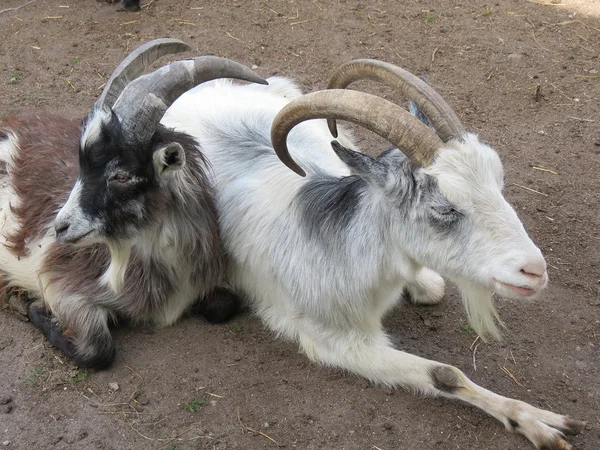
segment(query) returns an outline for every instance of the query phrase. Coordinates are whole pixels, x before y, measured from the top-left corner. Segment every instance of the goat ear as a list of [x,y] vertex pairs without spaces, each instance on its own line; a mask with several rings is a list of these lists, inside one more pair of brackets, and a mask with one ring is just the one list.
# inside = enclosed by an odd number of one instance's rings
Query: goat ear
[[332,141],[331,144],[333,149],[340,159],[351,168],[354,173],[362,178],[367,182],[376,184],[381,186],[385,186],[388,173],[388,166],[384,163],[365,154],[346,148],[336,141]]
[[153,160],[156,172],[159,176],[163,176],[167,174],[171,173],[184,167],[185,163],[185,152],[182,146],[178,143],[172,142],[160,148],[154,152]]

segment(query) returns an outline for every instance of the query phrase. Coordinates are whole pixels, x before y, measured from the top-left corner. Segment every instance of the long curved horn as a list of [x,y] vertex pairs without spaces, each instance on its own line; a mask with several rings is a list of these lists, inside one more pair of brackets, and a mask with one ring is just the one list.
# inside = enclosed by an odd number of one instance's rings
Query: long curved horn
[[300,175],[305,177],[305,172],[290,156],[287,146],[287,137],[292,128],[305,120],[321,118],[348,120],[369,129],[404,151],[406,155],[419,165],[428,166],[443,143],[434,132],[404,109],[382,98],[361,92],[349,90],[324,90],[305,95],[294,100],[287,104],[274,119],[271,129],[271,138],[274,149],[280,160],[292,170]]
[[181,41],[176,39],[165,38],[150,41],[138,47],[123,60],[116,68],[107,82],[101,94],[96,103],[97,107],[111,108],[125,87],[132,81],[138,77],[154,62],[163,56],[192,50],[191,47]]
[[[457,115],[444,99],[430,86],[422,80],[406,70],[392,64],[371,59],[359,59],[348,62],[336,69],[329,82],[328,89],[343,89],[356,80],[367,79],[376,81],[397,89],[408,99],[416,103],[419,108],[426,115],[433,125],[441,139],[446,142],[452,139],[460,139],[465,133],[465,129]],[[328,125],[333,136],[337,137],[337,128],[334,120],[329,120]]]
[[139,77],[127,85],[115,103],[112,109],[119,119],[125,134],[125,138],[133,142],[145,142],[151,138],[165,112],[178,97],[195,86],[204,82],[219,78],[233,78],[261,84],[269,84],[265,80],[243,65],[228,59],[211,56],[203,56],[192,59],[177,61],[160,68],[149,74]]

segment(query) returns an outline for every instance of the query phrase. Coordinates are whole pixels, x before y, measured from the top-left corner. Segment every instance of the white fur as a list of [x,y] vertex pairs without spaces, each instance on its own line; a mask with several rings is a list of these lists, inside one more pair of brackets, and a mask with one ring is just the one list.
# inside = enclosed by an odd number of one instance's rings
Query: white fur
[[113,292],[117,293],[122,289],[125,278],[126,271],[131,252],[131,246],[126,243],[122,245],[115,243],[109,242],[108,245],[111,255],[110,263],[108,268],[102,276],[101,282],[109,286]]

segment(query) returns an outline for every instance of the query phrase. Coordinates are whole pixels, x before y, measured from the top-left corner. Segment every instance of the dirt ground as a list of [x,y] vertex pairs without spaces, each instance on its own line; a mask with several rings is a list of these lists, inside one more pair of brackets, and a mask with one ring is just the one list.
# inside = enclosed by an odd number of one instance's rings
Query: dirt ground
[[[195,55],[212,54],[228,57],[254,67],[263,76],[278,74],[294,77],[307,91],[325,87],[331,69],[352,58],[369,57],[395,63],[425,77],[457,110],[467,128],[478,133],[501,153],[506,172],[506,195],[547,257],[551,282],[545,293],[535,302],[497,301],[498,308],[509,330],[502,344],[476,343],[455,290],[451,289],[442,305],[429,308],[407,306],[395,310],[386,321],[387,328],[401,349],[460,367],[476,382],[496,392],[589,422],[583,433],[569,440],[580,450],[600,449],[600,3],[595,0],[440,0],[418,1],[295,0],[146,1],[141,13],[116,12],[116,6],[91,0],[2,0],[0,7],[0,113],[33,114],[47,110],[78,119],[91,107],[105,80],[127,52],[148,39],[175,36],[193,45]],[[361,379],[312,364],[291,344],[274,338],[248,311],[218,327],[190,317],[167,329],[121,329],[114,333],[119,354],[113,368],[102,373],[79,370],[54,351],[32,326],[5,311],[0,313],[0,401],[13,399],[0,407],[0,448],[21,449],[72,448],[109,449],[254,449],[279,447],[309,449],[532,449],[526,439],[506,433],[500,423],[471,407],[442,400],[416,398],[404,392],[378,388]],[[373,84],[363,85],[370,92],[387,93]]]

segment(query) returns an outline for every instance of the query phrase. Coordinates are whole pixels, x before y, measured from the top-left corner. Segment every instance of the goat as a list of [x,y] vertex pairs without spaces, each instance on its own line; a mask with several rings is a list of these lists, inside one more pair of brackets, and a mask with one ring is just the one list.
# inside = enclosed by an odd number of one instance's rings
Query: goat
[[0,215],[3,244],[0,248],[1,286],[22,288],[39,300],[29,306],[28,314],[32,323],[44,333],[50,342],[82,367],[105,368],[114,360],[115,351],[108,325],[110,320],[123,319],[165,326],[173,323],[198,300],[197,311],[213,322],[223,321],[234,313],[239,303],[235,295],[221,286],[226,269],[214,202],[214,191],[207,174],[208,165],[196,141],[189,135],[171,130],[159,123],[165,111],[179,95],[193,86],[214,78],[227,77],[261,83],[266,82],[244,66],[224,58],[202,57],[173,63],[144,76],[139,76],[146,67],[162,55],[190,50],[185,43],[173,39],[159,39],[142,45],[124,60],[113,73],[101,95],[81,126],[78,122],[55,116],[39,116],[29,119],[5,117],[0,120]]
[[[405,289],[415,304],[435,304],[443,298],[445,288],[443,276],[459,285],[471,325],[483,338],[499,336],[499,319],[491,300],[493,292],[514,299],[533,298],[547,283],[546,263],[540,251],[531,241],[513,209],[502,196],[503,170],[498,154],[472,134],[467,134],[455,113],[434,90],[413,75],[388,64],[370,60],[353,62],[338,69],[328,90],[303,95],[289,80],[270,77],[268,87],[254,85],[238,86],[219,81],[197,87],[179,98],[164,117],[164,124],[195,136],[213,168],[221,236],[230,261],[229,282],[249,303],[265,324],[279,335],[298,343],[302,351],[313,361],[346,370],[382,385],[405,388],[416,393],[462,400],[480,408],[502,422],[508,430],[523,434],[537,447],[554,450],[571,448],[562,435],[579,433],[584,423],[496,394],[473,383],[460,369],[394,349],[382,328],[381,319],[399,301]],[[351,136],[344,132],[334,142],[324,121],[311,120],[319,118],[352,120],[389,140],[395,147],[374,158],[354,150]],[[440,136],[399,106],[373,95],[340,89],[360,77],[375,79],[399,87],[423,112]],[[296,173],[307,176],[303,179],[279,163],[278,158]],[[337,136],[336,122],[330,122],[331,130]]]

